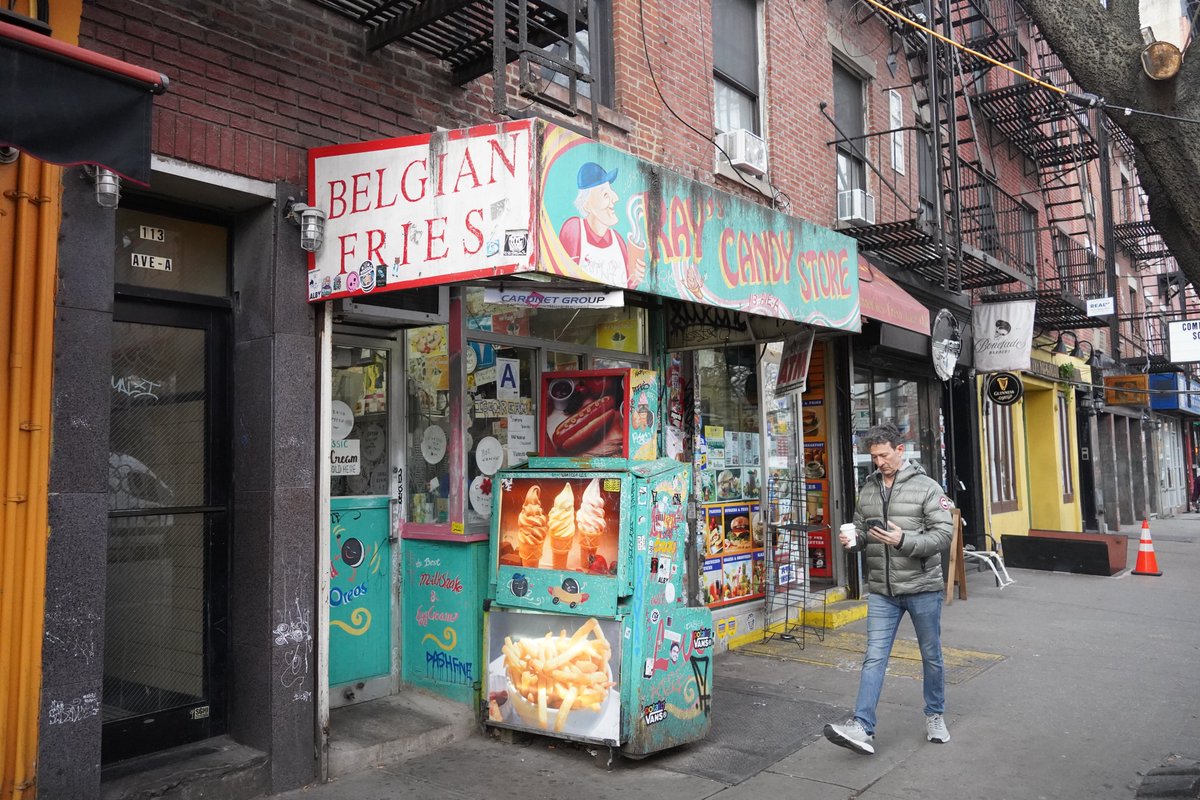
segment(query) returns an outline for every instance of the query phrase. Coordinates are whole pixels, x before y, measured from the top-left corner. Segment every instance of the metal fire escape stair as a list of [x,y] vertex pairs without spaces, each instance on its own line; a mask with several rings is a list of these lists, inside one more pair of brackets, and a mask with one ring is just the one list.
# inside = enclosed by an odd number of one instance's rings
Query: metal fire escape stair
[[[489,74],[493,80],[493,109],[497,114],[514,118],[526,117],[535,103],[553,109],[568,118],[561,123],[594,136],[597,128],[596,103],[581,103],[580,86],[592,80],[577,58],[578,34],[588,28],[588,0],[314,0],[318,4],[356,21],[366,29],[366,47],[373,52],[396,42],[442,60],[449,69],[451,82],[461,86]],[[508,96],[515,87],[507,67],[515,61],[519,64],[515,82],[516,95],[525,99],[517,105]],[[570,122],[571,118],[590,115],[589,127]],[[552,82],[563,84],[563,92],[548,93],[544,90]]]
[[[982,165],[977,126],[964,86],[964,73],[984,74],[994,66],[990,62],[950,46],[910,24],[877,10],[876,14],[886,24],[905,51],[919,115],[927,117],[937,166],[937,205],[931,213],[920,213],[843,230],[858,240],[860,250],[883,257],[899,269],[912,272],[953,292],[1017,283],[1032,284],[1032,271],[1014,257],[1018,219],[1015,199],[1004,193]],[[949,26],[951,37],[1003,63],[1012,60],[1011,34],[995,25],[986,0],[882,0],[888,7],[910,20],[943,34]],[[1011,0],[995,0],[990,5],[1011,9]],[[965,155],[974,150],[974,159]]]
[[[999,86],[980,93],[973,99],[993,131],[1030,162],[1040,188],[1046,224],[1052,242],[1050,268],[1042,270],[1037,284],[1033,289],[991,293],[980,297],[981,303],[1025,299],[1036,299],[1035,324],[1045,331],[1107,326],[1107,318],[1087,316],[1086,300],[1110,293],[1098,250],[1096,195],[1092,190],[1087,165],[1099,156],[1099,144],[1090,127],[1095,124],[1091,112],[1068,101],[1061,93],[1013,75],[1005,75]],[[1078,89],[1044,38],[1030,26],[1029,40],[1034,48],[1034,66],[1024,69],[1046,83],[1074,92]]]

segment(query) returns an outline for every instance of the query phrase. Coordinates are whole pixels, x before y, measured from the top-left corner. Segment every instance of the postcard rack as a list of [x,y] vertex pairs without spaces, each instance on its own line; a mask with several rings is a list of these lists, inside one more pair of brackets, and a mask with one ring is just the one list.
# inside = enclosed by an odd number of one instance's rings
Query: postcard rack
[[809,524],[806,513],[804,478],[779,474],[771,477],[768,483],[766,511],[766,618],[764,628],[764,642],[773,638],[794,642],[803,650],[807,630],[820,641],[824,639],[825,594],[821,592],[820,613],[822,626],[811,624],[816,615],[816,608],[810,609],[809,587],[810,583],[808,541],[809,532],[823,526]]

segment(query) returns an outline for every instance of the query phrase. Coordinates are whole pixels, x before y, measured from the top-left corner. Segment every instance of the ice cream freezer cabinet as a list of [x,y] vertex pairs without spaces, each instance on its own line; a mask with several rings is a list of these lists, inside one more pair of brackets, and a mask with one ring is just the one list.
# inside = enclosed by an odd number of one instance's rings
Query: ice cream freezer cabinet
[[490,602],[485,624],[486,679],[482,698],[485,717],[491,725],[605,745],[635,757],[704,738],[711,725],[713,630],[710,610],[686,605],[684,586],[690,466],[667,460],[531,458],[527,467],[498,472],[492,520]]

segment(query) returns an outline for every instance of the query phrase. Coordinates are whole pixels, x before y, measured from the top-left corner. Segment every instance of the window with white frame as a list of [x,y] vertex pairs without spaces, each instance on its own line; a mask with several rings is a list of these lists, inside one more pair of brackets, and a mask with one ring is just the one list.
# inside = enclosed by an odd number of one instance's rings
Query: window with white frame
[[1016,481],[1016,464],[1013,427],[1013,407],[1009,405],[1003,406],[991,402],[987,420],[987,442],[989,466],[990,502],[992,513],[1003,513],[1018,510],[1018,503]]
[[904,129],[903,98],[900,92],[894,89],[888,91],[889,109],[889,128],[891,132],[891,161],[893,170],[901,175],[906,174],[906,133]]
[[1074,499],[1074,488],[1072,467],[1071,428],[1068,403],[1066,396],[1060,393],[1056,399],[1059,435],[1059,450],[1060,472],[1062,491],[1062,499],[1064,503],[1071,503]]
[[712,24],[714,32],[721,32],[713,37],[714,75],[714,121],[717,132],[745,129],[761,136],[760,86],[759,15],[758,0],[712,0]]

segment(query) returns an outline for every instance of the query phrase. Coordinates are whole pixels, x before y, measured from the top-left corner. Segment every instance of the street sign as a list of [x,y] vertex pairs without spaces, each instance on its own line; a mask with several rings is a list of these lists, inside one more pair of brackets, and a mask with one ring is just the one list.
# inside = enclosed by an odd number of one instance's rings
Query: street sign
[[988,399],[998,405],[1005,406],[1012,405],[1023,397],[1023,384],[1017,375],[1007,372],[997,372],[989,375],[985,385],[985,393]]

